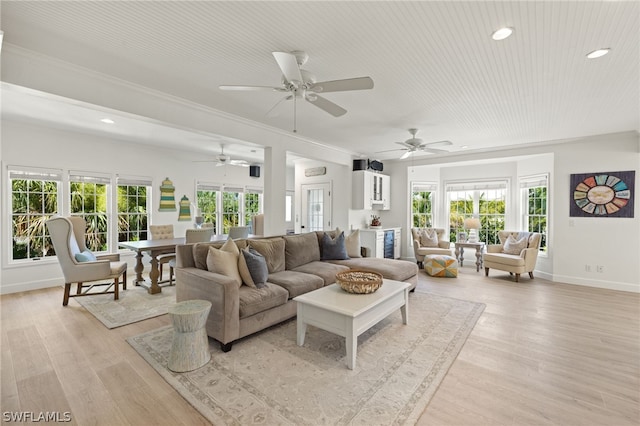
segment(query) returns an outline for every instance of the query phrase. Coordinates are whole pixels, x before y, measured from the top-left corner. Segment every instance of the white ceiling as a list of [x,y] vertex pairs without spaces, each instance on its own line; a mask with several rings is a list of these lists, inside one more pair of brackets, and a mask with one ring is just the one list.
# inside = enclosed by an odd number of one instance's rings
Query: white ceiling
[[[65,61],[287,131],[293,130],[293,104],[279,104],[275,118],[265,115],[283,96],[275,92],[222,92],[218,85],[279,85],[281,74],[270,52],[304,50],[310,56],[305,68],[313,72],[320,81],[365,76],[373,78],[376,87],[367,91],[328,93],[323,96],[349,110],[337,119],[309,103],[298,102],[298,135],[378,159],[398,158],[402,152],[376,153],[399,147],[393,143],[410,138],[407,129],[415,126],[424,142],[450,140],[454,149],[498,149],[505,146],[640,129],[640,2],[561,1],[511,2],[348,1],[282,2],[278,1],[136,2],[1,1],[4,43]],[[145,120],[120,126],[120,137],[148,135],[158,123]],[[504,25],[516,28],[513,36],[499,43],[490,39],[492,31]],[[37,114],[37,108],[14,108],[3,100],[3,114]],[[597,60],[587,60],[587,52],[609,46],[611,53]],[[103,131],[104,126],[87,125],[94,131]],[[172,132],[159,132],[167,139]],[[93,107],[93,114],[104,113]]]

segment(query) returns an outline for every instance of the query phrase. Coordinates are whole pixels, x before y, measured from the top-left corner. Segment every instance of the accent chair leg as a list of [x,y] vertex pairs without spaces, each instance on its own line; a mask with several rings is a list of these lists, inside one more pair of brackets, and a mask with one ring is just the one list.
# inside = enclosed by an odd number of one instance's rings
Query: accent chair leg
[[519,279],[520,275],[521,274],[517,273],[515,275],[515,282],[519,282]]
[[485,267],[485,276],[487,276],[488,278],[489,272],[489,268],[487,267]]
[[173,280],[174,268],[170,266],[169,275],[169,285],[173,285]]
[[233,342],[230,342],[225,344],[221,343],[220,346],[221,344],[221,350],[226,353],[227,352],[229,352],[232,348],[232,346]]
[[126,269],[123,273],[123,290],[126,290],[127,288],[127,274]]
[[530,273],[529,271],[529,275],[532,280],[534,278],[532,270]]
[[64,293],[63,300],[63,306],[67,306],[68,305],[71,283],[65,283]]
[[83,286],[82,282],[78,282],[77,285],[77,287],[76,294],[79,295],[83,292],[82,291]]
[[118,300],[119,298],[119,277],[116,277],[114,280],[114,300]]

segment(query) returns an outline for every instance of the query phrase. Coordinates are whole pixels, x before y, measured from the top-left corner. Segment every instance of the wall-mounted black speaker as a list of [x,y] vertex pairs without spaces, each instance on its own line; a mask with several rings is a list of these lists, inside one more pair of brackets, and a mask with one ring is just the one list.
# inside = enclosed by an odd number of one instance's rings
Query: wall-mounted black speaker
[[366,170],[368,166],[368,160],[366,159],[354,159],[353,162],[353,171]]
[[250,165],[249,170],[250,177],[260,177],[260,166],[256,165]]
[[370,160],[369,163],[369,169],[377,171],[383,171],[383,163],[379,161],[375,160]]

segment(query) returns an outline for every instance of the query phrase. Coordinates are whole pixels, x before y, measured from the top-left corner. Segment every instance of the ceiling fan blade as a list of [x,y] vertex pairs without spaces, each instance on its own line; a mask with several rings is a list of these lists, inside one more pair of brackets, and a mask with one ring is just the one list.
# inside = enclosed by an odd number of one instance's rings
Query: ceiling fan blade
[[309,102],[323,110],[336,117],[342,116],[342,115],[346,114],[347,110],[332,102],[322,97],[317,95],[312,95],[314,96],[309,96],[305,99]]
[[295,55],[285,52],[272,52],[273,55],[287,81],[296,85],[296,88],[303,80]]
[[409,150],[403,154],[400,158],[401,160],[404,159],[408,158],[414,151]]
[[433,154],[442,153],[446,153],[451,152],[446,150],[441,149],[426,147],[420,147],[419,150],[424,152],[435,153]]
[[406,151],[409,149],[405,148],[399,148],[395,149],[379,151],[374,152],[376,153],[383,153],[397,151]]
[[414,149],[414,146],[409,144],[405,142],[395,142],[395,143],[403,146],[409,149]]
[[284,88],[267,86],[252,86],[230,85],[223,85],[219,86],[219,90],[232,91],[286,91]]
[[428,146],[430,147],[435,145],[448,146],[453,145],[454,144],[450,141],[448,140],[444,140],[442,141],[430,142],[421,144],[424,146]]
[[191,162],[201,162],[206,163],[206,162],[210,163],[213,162],[217,163],[219,161],[215,160],[194,160]]
[[311,88],[312,91],[320,93],[335,92],[340,91],[363,90],[371,89],[375,86],[373,81],[369,76],[363,77],[330,81],[320,82],[315,83]]

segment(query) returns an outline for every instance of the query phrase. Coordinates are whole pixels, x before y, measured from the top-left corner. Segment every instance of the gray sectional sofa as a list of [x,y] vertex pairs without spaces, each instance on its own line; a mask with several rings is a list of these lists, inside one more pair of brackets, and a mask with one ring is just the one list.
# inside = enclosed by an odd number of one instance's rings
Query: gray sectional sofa
[[[334,283],[336,273],[351,269],[362,269],[381,273],[384,278],[412,283],[411,290],[415,289],[418,278],[418,268],[415,263],[402,260],[354,257],[344,260],[322,260],[322,242],[323,232],[263,238],[235,240],[239,250],[249,246],[265,257],[269,273],[266,286],[260,289],[238,284],[233,278],[207,270],[207,257],[210,246],[220,248],[224,242],[201,243],[176,246],[176,287],[177,301],[200,299],[211,301],[212,305],[206,325],[207,334],[221,343],[222,351],[229,351],[234,341],[295,316],[296,304],[292,299],[297,296]],[[327,233],[335,238],[335,231]]]

